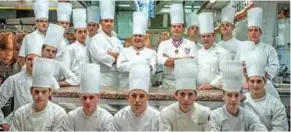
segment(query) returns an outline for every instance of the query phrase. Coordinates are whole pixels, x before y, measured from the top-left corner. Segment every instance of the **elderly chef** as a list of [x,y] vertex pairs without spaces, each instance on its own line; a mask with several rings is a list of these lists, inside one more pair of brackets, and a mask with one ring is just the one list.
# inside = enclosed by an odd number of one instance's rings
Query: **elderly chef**
[[247,69],[248,79],[247,79],[249,87],[249,93],[246,94],[246,99],[244,102],[244,107],[252,111],[258,115],[262,123],[267,127],[268,131],[288,131],[288,125],[286,113],[285,108],[281,101],[270,94],[265,90],[268,90],[264,87],[265,85],[267,80],[265,77],[266,72],[265,71],[267,56],[261,54],[257,54],[255,55],[260,56],[260,59],[247,59],[246,62]]
[[58,131],[62,130],[62,125],[64,121],[67,114],[63,108],[49,101],[49,96],[51,95],[53,87],[55,81],[53,76],[53,72],[55,65],[55,61],[50,59],[44,58],[35,58],[33,66],[33,70],[32,85],[30,90],[33,98],[33,103],[27,104],[22,106],[14,112],[14,118],[11,127],[10,131]]
[[82,106],[77,108],[74,110],[69,112],[67,117],[63,125],[63,130],[66,131],[109,131],[111,128],[112,121],[113,117],[108,111],[96,105],[100,102],[100,96],[101,96],[99,92],[100,90],[100,66],[96,64],[82,64],[81,69],[80,67],[81,79],[80,91],[81,95],[80,98]]
[[64,50],[69,44],[68,38],[67,40],[66,37],[66,33],[70,32],[69,31],[70,26],[70,22],[72,10],[72,4],[68,2],[58,2],[57,5],[57,20],[59,25],[65,28],[65,31],[63,35],[64,36],[61,41],[61,42],[58,47],[57,55],[57,59],[61,60],[62,58],[62,54]]
[[210,125],[208,119],[210,113],[210,109],[199,104],[194,102],[197,96],[196,87],[196,79],[198,72],[197,60],[186,58],[188,59],[180,59],[175,61],[175,67],[174,72],[176,80],[176,85],[175,83],[176,90],[174,95],[178,102],[170,105],[163,109],[160,114],[159,129],[161,131],[207,131],[210,129]]
[[136,63],[131,66],[129,77],[130,85],[129,84],[128,100],[129,106],[126,107],[117,112],[114,116],[112,130],[117,131],[158,131],[158,125],[159,111],[156,109],[148,105],[150,82],[150,68],[148,63],[144,63],[140,62],[142,63]]
[[222,62],[222,67],[221,69],[223,81],[223,98],[225,103],[223,106],[216,109],[211,112],[210,118],[210,122],[212,127],[211,130],[214,131],[265,131],[267,130],[265,126],[260,121],[257,115],[256,115],[252,112],[240,106],[240,102],[242,98],[242,89],[241,91],[242,81],[243,77],[242,62],[238,61],[227,60]]
[[233,30],[235,27],[234,21],[235,13],[236,9],[234,8],[230,5],[228,5],[222,9],[221,17],[220,32],[222,35],[222,40],[218,43],[216,44],[226,49],[230,53],[231,59],[234,59],[238,48],[238,45],[242,42],[238,40],[232,35]]
[[187,24],[186,30],[188,38],[188,39],[192,41],[196,47],[197,51],[198,50],[204,46],[202,45],[198,42],[199,38],[199,28],[198,17],[196,13],[195,12],[191,12],[186,15],[186,26]]
[[150,66],[152,75],[155,73],[157,65],[156,55],[156,51],[153,50],[146,47],[145,46],[145,38],[148,21],[148,16],[146,13],[142,12],[134,12],[133,15],[133,42],[133,46],[126,48],[125,48],[121,51],[119,56],[117,60],[117,68],[120,73],[120,86],[123,87],[128,87],[129,83],[128,81],[129,71],[131,67],[131,64],[133,61],[140,60],[140,59],[146,61]]
[[87,45],[90,44],[90,41],[94,35],[96,35],[99,28],[100,15],[100,11],[99,7],[95,6],[91,6],[87,8],[87,23],[88,33],[86,39],[86,43]]
[[[263,32],[262,30],[263,12],[262,8],[256,7],[248,10],[247,14],[248,18],[248,38],[249,40],[254,42],[254,46],[255,50],[260,50],[264,51],[264,55],[267,56],[267,62],[266,60],[267,65],[265,69],[266,71],[266,75],[267,79],[271,80],[275,77],[276,77],[278,73],[279,65],[278,55],[274,47],[272,47],[272,45],[261,42],[260,38]],[[238,58],[239,59],[243,61],[243,58],[240,57],[247,53],[243,52],[240,52],[240,54]]]
[[101,86],[117,86],[119,85],[118,74],[116,66],[116,62],[119,55],[119,53],[123,47],[120,40],[118,39],[117,35],[113,30],[114,21],[115,9],[115,1],[113,0],[109,0],[111,1],[99,1],[100,8],[101,22],[101,26],[102,30],[96,35],[92,38],[88,48],[89,48],[89,51],[92,63],[95,63],[100,65],[101,71],[100,69],[101,75]]
[[34,2],[33,6],[35,17],[36,22],[35,27],[36,25],[36,30],[33,32],[27,35],[25,35],[24,39],[23,39],[19,53],[19,57],[18,62],[21,67],[25,64],[25,57],[28,53],[26,51],[26,46],[33,41],[34,41],[35,45],[38,45],[39,49],[38,49],[41,53],[41,47],[43,43],[48,23],[48,19],[49,11],[48,6],[49,8],[49,2],[46,0],[38,0]]
[[161,42],[159,46],[157,55],[158,63],[164,66],[163,69],[164,76],[163,81],[162,83],[164,88],[174,88],[175,86],[175,79],[173,74],[174,64],[175,59],[184,58],[192,57],[190,58],[196,57],[196,52],[197,50],[191,41],[187,39],[183,38],[184,28],[184,24],[183,5],[179,3],[175,3],[170,5],[171,26],[170,31],[171,29],[172,38],[168,40]]
[[[41,45],[39,45],[35,44],[39,42],[36,41],[31,41],[29,44],[28,42],[25,50],[26,54],[25,61],[26,68],[18,73],[14,75],[7,78],[1,86],[0,89],[0,108],[1,108],[7,103],[10,98],[14,97],[14,106],[13,110],[14,111],[20,107],[20,106],[33,102],[30,92],[31,85],[32,81],[33,61],[35,57],[40,57],[40,53],[39,49],[41,49]],[[2,128],[7,131],[9,127],[9,123],[10,125],[13,118],[13,112],[9,115],[4,121],[4,116],[2,112],[2,110],[0,110],[0,123]],[[34,37],[38,37],[36,36],[31,36]]]
[[68,46],[64,51],[63,55],[62,60],[66,66],[70,68],[73,73],[78,77],[79,77],[79,70],[80,66],[84,63],[89,63],[89,57],[87,47],[85,42],[87,33],[86,13],[86,9],[78,8],[80,9],[74,9],[73,11],[73,15],[74,29],[75,33],[76,41]]
[[197,82],[200,90],[210,90],[214,88],[220,88],[221,84],[220,65],[223,60],[226,60],[230,58],[229,53],[228,51],[221,47],[215,44],[215,36],[213,22],[213,17],[211,12],[202,12],[204,13],[200,13],[198,17],[199,21],[200,33],[200,38],[203,44],[203,48],[201,48],[198,52],[198,65],[199,69],[198,78]]

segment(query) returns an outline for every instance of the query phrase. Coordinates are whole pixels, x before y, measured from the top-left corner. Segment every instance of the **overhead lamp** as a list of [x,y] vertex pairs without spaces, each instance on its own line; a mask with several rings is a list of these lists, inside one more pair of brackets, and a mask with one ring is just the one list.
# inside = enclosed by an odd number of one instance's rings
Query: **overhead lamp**
[[118,5],[118,7],[130,7],[130,5],[128,4],[120,4],[122,5]]
[[217,0],[210,0],[210,3],[213,3]]

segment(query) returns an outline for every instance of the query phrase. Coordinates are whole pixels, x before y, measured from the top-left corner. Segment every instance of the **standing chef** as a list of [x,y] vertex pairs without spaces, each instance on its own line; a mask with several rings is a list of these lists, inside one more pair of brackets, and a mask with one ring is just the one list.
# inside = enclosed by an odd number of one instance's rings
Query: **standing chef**
[[156,57],[156,51],[153,50],[146,47],[145,46],[145,38],[148,21],[148,16],[146,13],[142,12],[134,12],[133,15],[133,39],[132,37],[133,46],[126,48],[125,48],[121,51],[119,56],[117,60],[117,68],[120,73],[120,86],[124,87],[128,87],[129,83],[128,81],[129,71],[131,67],[131,65],[133,61],[142,60],[147,62],[150,66],[152,75],[155,73],[156,69],[157,62]]
[[198,50],[203,47],[198,41],[199,37],[199,28],[198,17],[196,13],[195,12],[191,12],[186,15],[186,25],[187,25],[186,29],[188,37],[189,40],[193,42],[196,47],[197,51]]
[[87,8],[87,23],[88,33],[86,39],[86,43],[87,45],[91,43],[90,42],[92,38],[92,37],[96,35],[99,27],[100,15],[100,9],[96,6],[91,6]]
[[100,8],[101,22],[101,26],[102,30],[96,35],[92,38],[90,43],[89,46],[89,50],[90,56],[92,63],[95,63],[100,65],[101,71],[100,69],[101,75],[101,86],[117,86],[119,85],[118,74],[116,66],[116,62],[119,55],[119,53],[123,47],[120,40],[118,39],[117,35],[113,30],[114,21],[115,9],[115,1],[113,0],[107,1],[101,0],[103,1],[99,1]]
[[162,83],[164,88],[174,88],[175,86],[175,79],[173,73],[174,66],[174,62],[176,59],[183,58],[192,57],[190,58],[196,57],[196,51],[197,51],[190,40],[183,38],[184,28],[184,16],[183,5],[179,3],[175,3],[170,5],[171,26],[170,31],[171,29],[171,34],[172,38],[168,40],[164,41],[159,44],[158,52],[157,54],[158,64],[164,65],[163,69],[164,77],[163,76],[163,81]]
[[221,86],[220,63],[224,60],[228,60],[230,57],[228,51],[221,47],[215,44],[215,35],[213,23],[213,17],[211,12],[204,12],[200,14],[199,14],[198,18],[199,20],[200,34],[200,38],[202,42],[203,46],[198,52],[198,65],[199,69],[198,78],[197,82],[200,90],[210,90],[214,88],[220,88]]

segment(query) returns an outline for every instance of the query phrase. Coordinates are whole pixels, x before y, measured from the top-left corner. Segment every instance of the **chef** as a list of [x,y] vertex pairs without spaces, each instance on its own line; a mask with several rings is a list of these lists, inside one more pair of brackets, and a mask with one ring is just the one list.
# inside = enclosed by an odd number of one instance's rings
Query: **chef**
[[230,58],[229,53],[228,51],[221,47],[215,44],[215,34],[213,24],[213,17],[211,12],[202,12],[204,13],[200,13],[198,17],[199,21],[200,33],[200,38],[202,42],[203,46],[198,52],[198,65],[199,69],[198,78],[197,82],[200,90],[210,90],[214,88],[219,88],[221,87],[221,83],[220,66],[221,62]]
[[210,129],[210,125],[208,119],[210,113],[210,109],[199,104],[194,102],[197,96],[196,87],[196,79],[198,72],[197,60],[193,59],[186,58],[184,59],[180,59],[175,61],[174,76],[175,74],[176,81],[175,85],[176,89],[174,96],[178,101],[178,102],[170,105],[161,110],[160,116],[159,127],[159,131],[207,131]]
[[112,121],[113,117],[108,111],[96,105],[100,102],[100,96],[101,96],[99,92],[100,90],[100,66],[96,64],[82,64],[81,69],[80,67],[81,79],[80,91],[81,95],[80,98],[82,106],[77,108],[74,110],[69,112],[63,125],[63,130],[66,131],[109,131],[111,128]]
[[129,104],[130,105],[126,107],[117,112],[114,116],[113,124],[112,129],[114,131],[158,131],[158,125],[159,111],[156,109],[148,105],[149,94],[150,82],[150,68],[148,63],[136,63],[131,66],[131,67],[129,75],[129,80],[130,82],[128,95],[127,99]]
[[[267,65],[265,71],[266,69],[266,76],[268,80],[271,80],[278,75],[279,64],[278,55],[275,49],[275,48],[268,44],[261,42],[260,38],[263,32],[262,30],[263,12],[262,8],[256,7],[248,10],[247,14],[248,18],[248,38],[249,40],[254,42],[254,46],[255,50],[260,50],[264,51],[264,55],[268,56],[267,57],[267,62],[266,60]],[[241,52],[238,58],[238,59],[243,61],[241,57],[242,56],[247,53]]]
[[62,59],[63,63],[64,61],[65,66],[69,67],[74,74],[79,78],[79,70],[80,66],[84,63],[89,63],[89,59],[87,47],[85,42],[87,33],[86,13],[86,9],[78,8],[80,9],[74,9],[73,11],[73,15],[74,29],[75,33],[76,41],[68,46],[64,51]]
[[56,61],[50,59],[44,58],[37,58],[34,60],[33,71],[32,84],[30,89],[33,100],[33,102],[22,106],[14,112],[14,118],[11,126],[10,131],[60,131],[65,118],[67,114],[63,108],[49,101],[49,96],[51,95],[53,87],[55,81],[53,76],[54,64],[52,64]]
[[23,39],[19,53],[19,58],[18,62],[21,68],[24,65],[25,61],[25,56],[29,53],[26,53],[26,46],[33,41],[37,42],[34,44],[36,45],[40,45],[38,50],[41,52],[41,47],[43,43],[45,34],[47,28],[48,22],[49,8],[48,10],[49,2],[46,0],[38,0],[34,2],[33,6],[36,22],[35,27],[36,25],[36,30],[33,32],[29,34],[25,35],[24,39]]
[[184,24],[183,5],[179,3],[175,3],[170,5],[171,26],[170,30],[172,35],[171,39],[161,42],[158,49],[157,56],[158,64],[163,65],[163,71],[164,75],[162,83],[164,88],[174,88],[175,86],[175,79],[173,73],[174,66],[174,62],[176,59],[183,58],[188,58],[188,57],[192,58],[196,57],[196,53],[197,49],[194,48],[193,44],[190,40],[183,38],[184,28]]
[[123,47],[120,40],[119,40],[117,35],[113,30],[114,21],[115,9],[115,1],[111,0],[109,1],[99,1],[100,8],[101,22],[101,26],[102,30],[96,35],[92,38],[90,43],[89,46],[89,51],[92,63],[95,63],[100,65],[101,71],[100,69],[101,75],[101,86],[117,86],[119,85],[118,74],[116,66],[116,62],[119,55],[119,53]]
[[148,16],[146,13],[142,12],[134,12],[133,15],[133,39],[132,37],[133,46],[126,48],[125,48],[121,51],[119,56],[117,60],[117,68],[120,73],[120,86],[123,87],[128,87],[129,83],[128,81],[129,71],[131,67],[131,63],[134,61],[141,59],[145,61],[150,65],[151,69],[151,75],[154,75],[157,65],[156,55],[156,51],[153,50],[146,47],[145,46],[145,38],[148,21]]
[[265,77],[266,72],[265,71],[267,56],[261,55],[260,53],[260,59],[247,59],[246,61],[247,71],[248,77],[249,93],[246,94],[246,99],[244,102],[244,107],[257,114],[259,117],[262,123],[267,127],[268,131],[288,131],[288,125],[286,113],[285,108],[282,102],[267,92],[265,88],[264,87],[266,83],[267,79]]
[[222,67],[221,69],[223,81],[223,99],[225,104],[223,106],[216,109],[212,111],[210,116],[211,130],[214,131],[267,131],[266,127],[260,121],[257,115],[256,115],[252,112],[240,106],[240,102],[242,98],[242,91],[241,89],[243,76],[242,63],[241,61],[236,61],[228,60],[221,63]]
[[228,5],[222,9],[221,16],[220,32],[222,35],[222,40],[218,43],[216,44],[226,49],[230,53],[231,59],[234,59],[237,51],[238,45],[242,42],[240,41],[234,37],[233,37],[232,33],[235,27],[234,21],[235,13],[236,9],[234,8],[230,5]]
[[198,50],[204,46],[202,45],[198,42],[199,38],[199,28],[198,17],[196,13],[195,12],[191,12],[186,15],[186,26],[187,24],[186,30],[188,38],[188,39],[192,41],[196,47],[197,51]]
[[99,28],[100,14],[100,9],[96,6],[91,6],[87,8],[87,23],[88,33],[86,39],[86,43],[87,45],[90,44],[90,41],[94,35],[96,35]]
[[[35,44],[39,42],[36,41],[32,41],[29,43],[27,43],[26,49],[25,53],[27,54],[25,58],[25,62],[26,68],[18,73],[14,75],[7,78],[3,83],[0,88],[0,108],[1,108],[7,103],[10,98],[14,97],[14,105],[13,110],[14,111],[20,107],[20,106],[33,102],[30,92],[31,85],[32,81],[33,62],[34,58],[39,57],[40,57],[41,53],[40,53],[39,49],[41,49],[41,45],[39,45]],[[13,112],[4,120],[4,116],[2,112],[2,110],[0,110],[0,123],[2,128],[7,131],[9,128],[9,124],[11,124],[13,117]],[[31,36],[34,37],[38,37],[36,36]],[[34,38],[31,39],[34,40]]]
[[61,60],[62,58],[62,54],[65,48],[69,45],[69,41],[66,37],[66,35],[69,31],[70,25],[70,21],[72,10],[72,4],[68,2],[58,2],[57,5],[57,17],[58,25],[59,25],[65,28],[65,31],[63,35],[64,36],[60,43],[58,47],[57,55],[57,59]]

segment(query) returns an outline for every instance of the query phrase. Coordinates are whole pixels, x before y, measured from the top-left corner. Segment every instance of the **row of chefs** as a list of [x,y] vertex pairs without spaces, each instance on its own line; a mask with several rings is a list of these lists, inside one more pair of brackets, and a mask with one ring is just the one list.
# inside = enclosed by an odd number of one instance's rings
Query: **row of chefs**
[[250,86],[250,92],[245,94],[246,98],[243,103],[244,107],[239,106],[243,95],[241,90],[243,75],[242,62],[233,60],[224,60],[221,65],[223,66],[221,69],[223,84],[223,91],[224,105],[212,111],[207,107],[195,102],[197,92],[196,81],[198,73],[198,68],[197,61],[187,58],[175,60],[174,75],[176,79],[174,96],[178,101],[166,107],[159,111],[148,104],[150,83],[150,75],[151,70],[148,63],[144,62],[137,62],[133,63],[129,73],[129,82],[128,101],[129,105],[119,111],[113,116],[107,111],[97,105],[100,100],[100,95],[99,91],[101,78],[100,65],[85,63],[81,65],[80,70],[81,83],[80,88],[80,96],[81,106],[71,111],[67,114],[62,107],[49,101],[51,91],[57,83],[53,75],[57,61],[45,58],[38,58],[34,59],[32,78],[32,84],[30,89],[31,95],[26,95],[27,102],[20,107],[13,113],[11,126],[5,123],[1,126],[12,131],[110,131],[288,131],[287,117],[284,105],[278,99],[266,92],[264,86],[266,82],[265,73],[262,62],[257,63],[260,59],[257,57],[246,62],[251,65],[251,70],[248,70],[248,83]]

